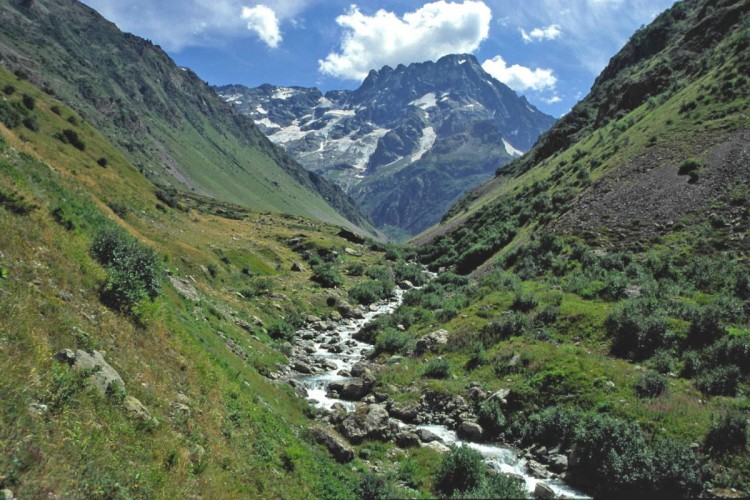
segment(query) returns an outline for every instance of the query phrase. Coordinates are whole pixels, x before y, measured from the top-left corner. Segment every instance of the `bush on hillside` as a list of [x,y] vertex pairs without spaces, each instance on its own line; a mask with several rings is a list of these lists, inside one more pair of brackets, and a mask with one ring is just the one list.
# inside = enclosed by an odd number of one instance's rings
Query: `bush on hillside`
[[738,412],[734,412],[725,414],[713,422],[712,428],[706,436],[704,442],[704,447],[713,453],[720,454],[729,451],[734,452],[744,450],[748,443],[748,427],[747,416]]
[[442,358],[437,358],[428,362],[421,375],[426,378],[443,379],[449,378],[451,374],[451,370],[449,362]]
[[329,263],[323,263],[313,267],[313,275],[311,279],[319,284],[324,288],[336,288],[344,284],[344,279],[339,270]]
[[455,494],[465,492],[477,488],[486,472],[486,467],[482,455],[468,446],[463,445],[459,447],[454,447],[442,456],[435,473],[434,484],[437,492],[449,497]]
[[127,313],[133,313],[140,302],[148,299],[152,301],[160,294],[163,272],[157,255],[152,249],[145,246],[119,228],[107,228],[101,230],[95,237],[91,247],[91,255],[107,269],[107,278],[101,290],[102,299],[105,304],[114,309]]
[[614,355],[636,361],[646,359],[653,355],[656,350],[664,346],[666,342],[667,328],[666,322],[651,303],[647,301],[628,301],[619,305],[608,317],[605,324],[608,333],[612,338],[612,344],[611,351]]

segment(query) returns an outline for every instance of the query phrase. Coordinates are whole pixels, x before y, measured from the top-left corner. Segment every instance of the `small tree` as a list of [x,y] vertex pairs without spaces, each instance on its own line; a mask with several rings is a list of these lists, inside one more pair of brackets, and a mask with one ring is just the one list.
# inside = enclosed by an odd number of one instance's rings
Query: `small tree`
[[480,453],[467,446],[463,445],[459,447],[452,447],[451,451],[444,454],[436,470],[434,483],[436,491],[449,497],[457,492],[465,492],[479,486],[485,472],[486,466]]

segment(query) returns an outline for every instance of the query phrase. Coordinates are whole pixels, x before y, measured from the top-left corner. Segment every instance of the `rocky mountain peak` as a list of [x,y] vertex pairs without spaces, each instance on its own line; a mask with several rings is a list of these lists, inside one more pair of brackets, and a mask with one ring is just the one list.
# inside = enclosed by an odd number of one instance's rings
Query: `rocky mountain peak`
[[[353,91],[332,91],[325,94],[314,88],[262,86],[252,89],[235,85],[216,88],[219,94],[243,113],[249,115],[270,139],[283,147],[308,169],[321,173],[353,195],[381,227],[392,226],[413,234],[437,222],[445,209],[467,189],[492,176],[496,170],[531,147],[539,135],[556,121],[535,108],[509,88],[486,73],[473,55],[466,54],[444,56],[437,61],[385,67],[370,72],[359,88]],[[440,203],[429,208],[403,208],[415,201],[403,199],[397,193],[415,178],[423,188],[422,197],[439,197]],[[425,183],[425,175],[448,176],[440,182]]]

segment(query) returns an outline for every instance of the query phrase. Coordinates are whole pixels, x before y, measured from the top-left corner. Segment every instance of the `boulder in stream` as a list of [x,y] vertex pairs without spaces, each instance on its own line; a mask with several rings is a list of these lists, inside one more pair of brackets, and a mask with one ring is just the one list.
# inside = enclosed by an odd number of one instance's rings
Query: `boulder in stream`
[[483,434],[483,429],[478,423],[469,421],[464,421],[457,429],[457,434],[460,438],[475,442],[481,441]]
[[382,440],[388,440],[390,427],[388,414],[384,406],[375,404],[360,407],[353,413],[347,416],[338,426],[341,433],[347,440],[353,444],[359,444],[366,438]]

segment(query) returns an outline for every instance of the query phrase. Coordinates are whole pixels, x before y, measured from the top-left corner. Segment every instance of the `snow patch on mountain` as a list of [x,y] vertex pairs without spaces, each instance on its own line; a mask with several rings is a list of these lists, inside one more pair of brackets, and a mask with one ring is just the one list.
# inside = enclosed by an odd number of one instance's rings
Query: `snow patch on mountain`
[[273,99],[282,100],[286,100],[295,95],[295,90],[291,88],[283,87],[278,87],[272,96]]
[[434,92],[431,92],[426,94],[420,98],[412,101],[408,104],[419,107],[424,110],[437,106],[437,101],[436,96]]
[[425,127],[422,131],[422,136],[419,143],[417,150],[411,157],[411,162],[415,162],[421,159],[432,147],[436,141],[437,135],[433,127]]
[[514,157],[518,157],[523,156],[524,152],[516,148],[503,138],[503,142],[506,152],[510,155]]

